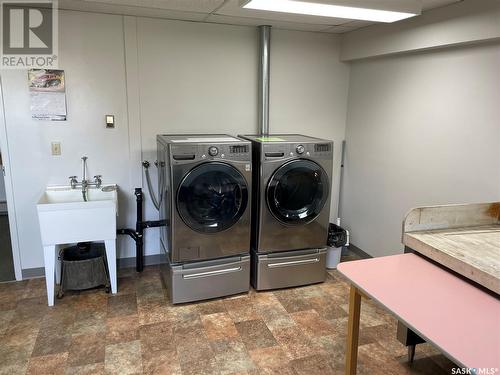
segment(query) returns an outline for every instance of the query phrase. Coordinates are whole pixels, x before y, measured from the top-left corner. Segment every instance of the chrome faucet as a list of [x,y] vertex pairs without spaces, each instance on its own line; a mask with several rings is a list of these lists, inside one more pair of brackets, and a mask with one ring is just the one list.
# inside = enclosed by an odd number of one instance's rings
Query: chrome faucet
[[82,159],[82,169],[83,167],[82,176],[82,184],[86,184],[87,183],[86,176],[86,165],[88,158],[87,156],[84,156],[80,159]]
[[84,201],[87,201],[88,189],[89,187],[94,186],[97,188],[100,188],[102,184],[102,175],[98,175],[94,176],[94,182],[89,182],[86,177],[87,163],[88,157],[83,155],[82,160],[82,181],[78,183],[77,176],[69,176],[71,189],[75,189],[81,186]]
[[70,181],[71,188],[74,189],[77,187],[78,183],[77,176],[75,175],[76,176],[71,176],[69,177]]

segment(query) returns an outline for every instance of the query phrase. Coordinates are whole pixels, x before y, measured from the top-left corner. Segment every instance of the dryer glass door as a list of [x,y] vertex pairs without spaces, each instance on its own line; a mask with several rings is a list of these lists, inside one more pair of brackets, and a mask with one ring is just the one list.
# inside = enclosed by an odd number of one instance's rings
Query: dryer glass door
[[266,196],[268,208],[276,219],[285,224],[292,225],[298,225],[308,223],[314,220],[321,212],[326,202],[329,195],[329,185],[328,176],[324,170],[316,163],[312,161],[304,159],[297,159],[284,164],[278,168],[271,177],[267,186]]
[[194,230],[203,233],[216,233],[227,229],[234,225],[244,213],[248,203],[248,190],[246,180],[237,169],[227,164],[218,162],[209,162],[197,166],[187,173],[180,184],[177,193],[177,210],[184,223]]

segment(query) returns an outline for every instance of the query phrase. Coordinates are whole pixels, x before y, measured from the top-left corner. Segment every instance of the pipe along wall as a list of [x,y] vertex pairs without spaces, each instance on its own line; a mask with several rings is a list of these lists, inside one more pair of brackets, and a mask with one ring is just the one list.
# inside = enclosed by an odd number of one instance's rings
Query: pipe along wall
[[118,235],[128,235],[135,241],[136,245],[136,272],[142,272],[144,268],[144,230],[148,228],[166,226],[166,220],[148,221],[143,221],[143,193],[141,188],[135,188],[134,193],[136,197],[136,225],[135,229],[118,229],[117,232]]

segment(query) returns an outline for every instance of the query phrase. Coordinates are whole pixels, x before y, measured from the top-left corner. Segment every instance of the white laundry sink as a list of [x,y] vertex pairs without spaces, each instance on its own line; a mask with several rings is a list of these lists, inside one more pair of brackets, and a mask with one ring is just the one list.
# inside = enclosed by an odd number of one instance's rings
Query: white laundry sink
[[77,188],[73,189],[68,186],[58,186],[48,187],[41,197],[38,203],[41,206],[72,203],[78,203],[82,205],[82,207],[94,204],[95,202],[110,201],[116,202],[117,198],[117,185],[102,185],[101,188],[90,187],[88,190],[88,202],[84,201],[81,188]]
[[62,186],[48,187],[39,200],[37,205],[42,241],[44,245],[109,239],[116,238],[117,194],[117,185],[104,185],[100,188],[88,188],[88,201],[84,201],[81,188],[72,189],[68,186]]
[[48,303],[51,307],[54,303],[54,276],[59,280],[59,267],[56,263],[56,255],[57,245],[68,244],[90,241],[101,241],[105,243],[107,261],[111,285],[112,293],[117,293],[116,260],[116,222],[118,209],[117,190],[117,185],[103,185],[99,188],[89,187],[86,201],[84,201],[81,188],[73,189],[69,186],[63,186],[47,187],[38,202],[37,208],[40,230],[44,251],[44,258]]

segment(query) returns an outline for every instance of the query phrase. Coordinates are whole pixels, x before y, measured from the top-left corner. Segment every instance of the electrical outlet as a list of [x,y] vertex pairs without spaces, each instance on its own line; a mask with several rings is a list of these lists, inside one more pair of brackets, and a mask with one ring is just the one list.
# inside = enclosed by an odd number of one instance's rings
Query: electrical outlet
[[52,142],[51,145],[51,151],[53,156],[60,156],[61,154],[61,143],[59,142]]

